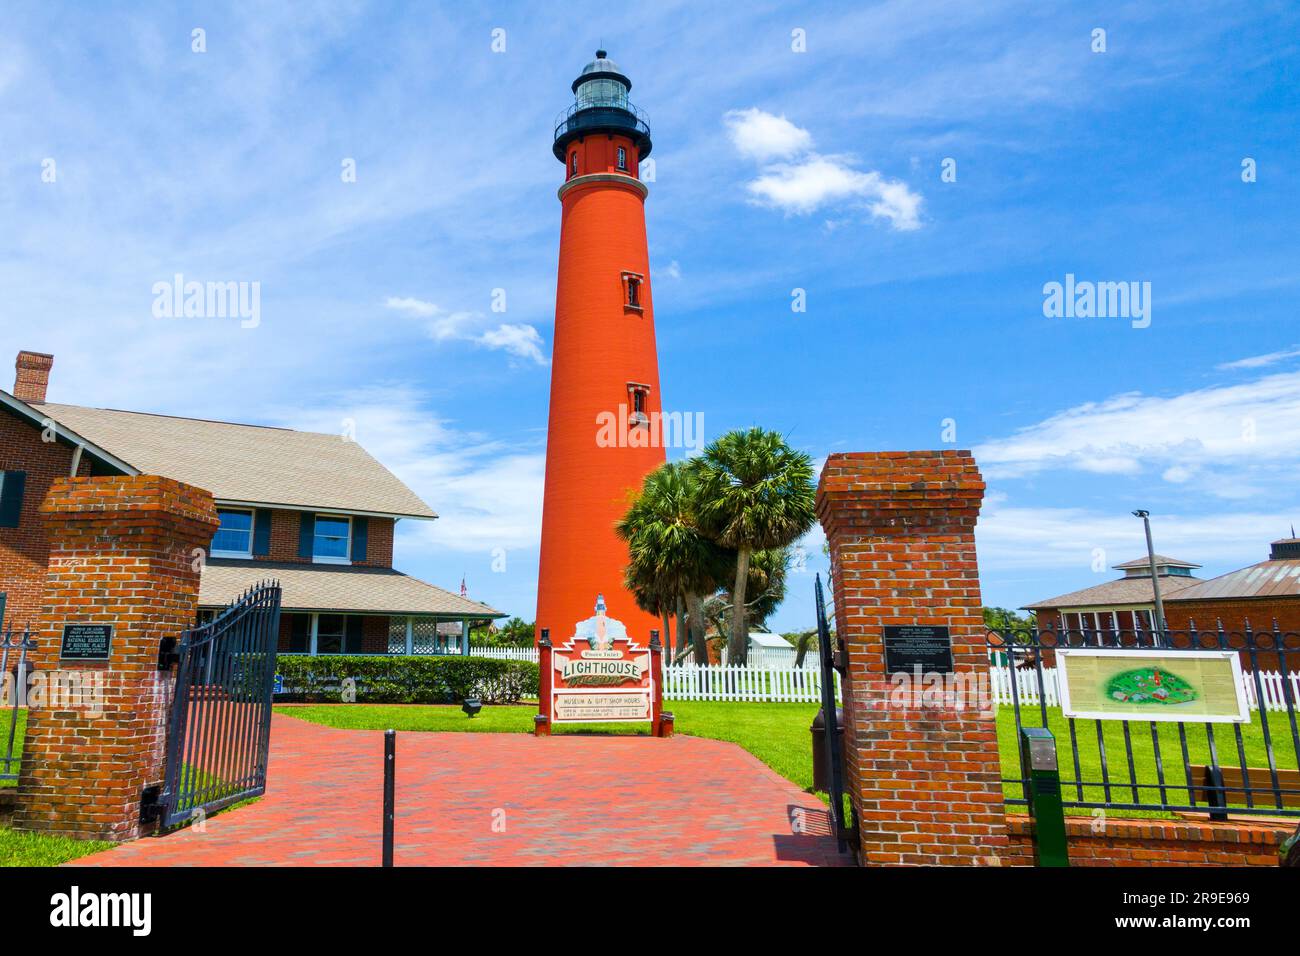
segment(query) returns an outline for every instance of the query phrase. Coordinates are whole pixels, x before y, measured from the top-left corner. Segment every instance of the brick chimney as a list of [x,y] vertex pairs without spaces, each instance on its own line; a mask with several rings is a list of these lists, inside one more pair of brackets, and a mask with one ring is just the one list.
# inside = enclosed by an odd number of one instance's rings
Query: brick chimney
[[50,371],[55,358],[49,354],[24,351],[18,353],[15,366],[16,372],[13,394],[16,398],[29,403],[45,403]]

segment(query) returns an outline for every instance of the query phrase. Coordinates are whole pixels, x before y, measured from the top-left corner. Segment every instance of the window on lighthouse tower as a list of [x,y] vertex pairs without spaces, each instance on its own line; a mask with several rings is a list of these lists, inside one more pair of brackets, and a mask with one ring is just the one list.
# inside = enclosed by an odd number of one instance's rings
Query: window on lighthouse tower
[[629,382],[627,386],[631,405],[631,413],[628,420],[632,426],[643,426],[649,424],[649,418],[647,414],[647,406],[649,386],[641,383]]
[[617,168],[622,171],[627,171],[627,158],[626,149],[621,146],[617,148]]
[[578,154],[577,150],[574,150],[571,155],[570,160],[570,176],[576,176],[578,169]]
[[639,310],[642,308],[641,297],[641,289],[642,277],[634,274],[624,273],[625,299],[625,307]]

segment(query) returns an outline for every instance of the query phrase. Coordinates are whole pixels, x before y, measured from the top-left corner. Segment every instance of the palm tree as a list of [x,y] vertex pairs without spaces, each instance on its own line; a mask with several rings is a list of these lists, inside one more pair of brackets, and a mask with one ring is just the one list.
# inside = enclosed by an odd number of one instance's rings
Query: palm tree
[[703,530],[721,544],[737,551],[728,658],[733,664],[746,662],[748,637],[745,599],[752,555],[758,549],[780,549],[792,544],[812,527],[816,519],[811,456],[791,448],[780,434],[757,427],[725,434],[707,446],[700,457],[692,460],[691,467],[698,474],[699,492],[698,510]]
[[[745,601],[748,627],[764,623],[784,600],[786,593],[786,577],[791,553],[789,548],[757,550],[752,554],[746,582]],[[730,634],[734,598],[731,592],[735,582],[731,581],[734,563],[727,575],[727,586],[707,599],[703,605],[704,618],[712,624],[718,635],[724,637]]]
[[697,512],[698,487],[692,471],[683,463],[666,463],[645,477],[642,488],[614,529],[629,544],[629,561],[624,581],[642,607],[654,614],[666,614],[676,607],[678,596],[686,603],[691,641],[697,663],[708,664],[703,615],[700,609],[701,596],[717,589],[728,574],[733,554],[704,535],[699,527]]

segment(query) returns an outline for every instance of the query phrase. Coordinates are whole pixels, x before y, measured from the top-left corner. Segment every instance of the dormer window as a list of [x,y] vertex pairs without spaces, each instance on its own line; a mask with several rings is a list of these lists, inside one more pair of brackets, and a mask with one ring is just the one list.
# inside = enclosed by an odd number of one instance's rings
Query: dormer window
[[624,304],[626,308],[639,310],[643,309],[642,296],[642,286],[644,279],[643,275],[632,273],[623,273],[624,295]]
[[617,148],[617,168],[621,171],[627,171],[627,158],[626,149],[621,146]]

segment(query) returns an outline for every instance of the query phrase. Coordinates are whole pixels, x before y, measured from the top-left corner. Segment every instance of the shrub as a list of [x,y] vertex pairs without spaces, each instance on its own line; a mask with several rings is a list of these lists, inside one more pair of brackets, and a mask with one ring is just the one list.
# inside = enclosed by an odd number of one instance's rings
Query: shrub
[[355,681],[356,703],[457,703],[468,697],[479,697],[484,703],[511,704],[538,695],[539,667],[533,662],[453,656],[324,655],[320,656],[292,655],[278,657],[277,672],[282,679],[284,691],[276,696],[278,700],[309,702],[341,702],[343,698],[343,681],[349,677]]

